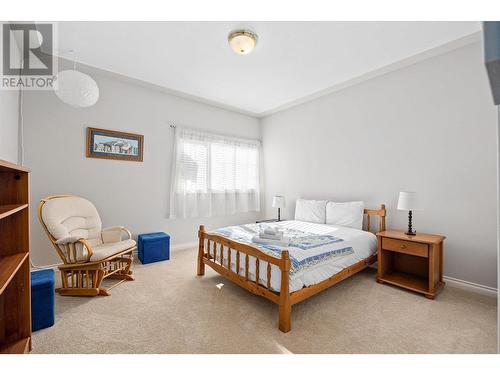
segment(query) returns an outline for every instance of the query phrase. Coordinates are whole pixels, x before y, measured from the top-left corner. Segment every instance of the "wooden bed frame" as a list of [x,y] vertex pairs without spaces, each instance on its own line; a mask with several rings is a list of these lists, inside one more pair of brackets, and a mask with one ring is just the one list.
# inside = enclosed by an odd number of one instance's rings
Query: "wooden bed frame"
[[[279,329],[283,332],[291,331],[291,306],[296,304],[320,292],[369,266],[377,260],[377,253],[346,268],[329,278],[321,282],[290,293],[289,288],[289,281],[290,259],[288,250],[282,250],[281,258],[277,258],[264,253],[252,246],[231,240],[223,236],[207,233],[203,224],[199,226],[199,247],[197,263],[197,275],[201,276],[205,274],[205,265],[209,266],[221,275],[254,294],[266,298],[279,306]],[[366,222],[367,226],[366,230],[370,232],[371,216],[379,216],[379,231],[385,231],[386,205],[381,205],[380,209],[365,209],[364,213],[367,217]],[[277,266],[281,272],[281,287],[279,292],[271,291],[271,265]],[[236,270],[240,270],[240,253],[245,254],[245,269],[244,276],[231,270],[231,250],[236,251]],[[259,262],[267,262],[267,286],[259,284]],[[255,282],[249,279],[249,256],[254,257],[256,268]],[[224,263],[224,247],[228,247],[227,256],[227,267]],[[220,252],[219,260],[217,259],[218,244]],[[205,239],[208,243],[205,249]],[[212,256],[209,249],[212,249]]]

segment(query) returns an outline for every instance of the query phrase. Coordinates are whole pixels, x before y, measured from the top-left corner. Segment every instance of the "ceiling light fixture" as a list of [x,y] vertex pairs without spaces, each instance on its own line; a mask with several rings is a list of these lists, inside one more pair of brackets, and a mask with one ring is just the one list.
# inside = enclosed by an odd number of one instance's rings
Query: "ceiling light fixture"
[[230,46],[234,52],[240,55],[244,55],[248,54],[253,51],[257,43],[257,39],[258,39],[256,34],[250,31],[244,30],[238,30],[231,32],[228,36],[228,41]]

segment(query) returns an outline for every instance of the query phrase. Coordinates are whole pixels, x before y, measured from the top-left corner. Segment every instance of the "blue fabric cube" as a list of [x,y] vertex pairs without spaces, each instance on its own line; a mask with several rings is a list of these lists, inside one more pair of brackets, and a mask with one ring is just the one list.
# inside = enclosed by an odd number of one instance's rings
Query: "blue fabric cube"
[[141,263],[145,264],[165,260],[169,260],[170,246],[170,236],[163,232],[154,232],[156,233],[140,234],[138,237],[138,256],[141,262]]
[[50,269],[31,272],[31,300],[32,322],[32,331],[36,331],[54,325],[55,310],[54,301],[55,284],[54,275],[54,270]]

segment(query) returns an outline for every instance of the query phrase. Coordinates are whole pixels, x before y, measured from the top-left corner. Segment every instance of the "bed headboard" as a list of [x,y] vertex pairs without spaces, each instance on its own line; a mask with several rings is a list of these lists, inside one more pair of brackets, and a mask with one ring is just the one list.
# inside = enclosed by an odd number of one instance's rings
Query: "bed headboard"
[[385,231],[385,223],[386,213],[385,204],[381,204],[380,209],[364,209],[364,213],[367,217],[366,221],[367,225],[366,229],[367,231],[371,231],[371,217],[374,216],[379,216],[379,231]]

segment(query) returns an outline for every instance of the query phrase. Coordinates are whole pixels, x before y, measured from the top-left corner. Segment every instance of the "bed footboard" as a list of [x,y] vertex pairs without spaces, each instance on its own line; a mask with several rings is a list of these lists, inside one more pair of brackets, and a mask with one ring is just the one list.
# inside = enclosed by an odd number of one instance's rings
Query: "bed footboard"
[[[197,266],[197,273],[200,277],[205,274],[205,265],[209,266],[224,277],[234,282],[252,293],[263,297],[279,305],[279,329],[285,333],[291,330],[291,302],[289,288],[289,281],[290,259],[288,250],[282,251],[281,258],[272,257],[251,246],[237,242],[221,236],[207,233],[203,225],[199,227],[199,244]],[[279,268],[281,275],[281,284],[279,293],[271,290],[271,269],[273,265]],[[254,280],[251,280],[249,271],[250,261],[255,264]],[[265,285],[259,284],[260,272],[265,269]]]

